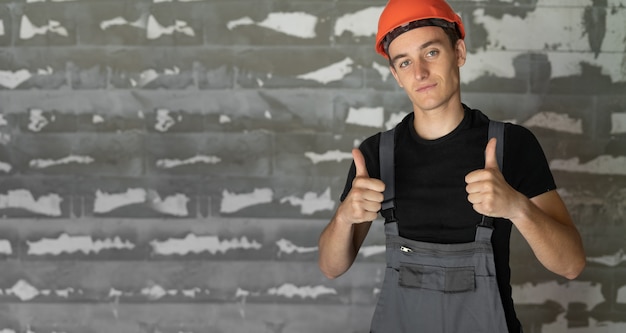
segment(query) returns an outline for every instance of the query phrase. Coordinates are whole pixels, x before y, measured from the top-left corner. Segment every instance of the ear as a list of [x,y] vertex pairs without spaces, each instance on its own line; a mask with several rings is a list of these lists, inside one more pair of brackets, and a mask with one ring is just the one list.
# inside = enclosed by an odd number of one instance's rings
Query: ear
[[455,46],[455,50],[457,61],[457,63],[458,67],[462,67],[465,63],[467,54],[466,47],[465,43],[463,39],[458,39]]
[[397,83],[402,89],[403,87],[399,79],[398,80],[398,75],[394,67],[390,65],[389,68],[389,69]]

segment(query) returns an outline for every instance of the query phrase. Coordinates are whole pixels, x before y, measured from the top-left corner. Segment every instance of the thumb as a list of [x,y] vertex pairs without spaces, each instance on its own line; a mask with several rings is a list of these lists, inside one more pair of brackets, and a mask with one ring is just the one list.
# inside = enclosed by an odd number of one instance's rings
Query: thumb
[[499,168],[496,155],[496,149],[497,139],[495,138],[491,138],[487,144],[485,151],[485,169],[491,168],[492,169],[497,169]]
[[352,153],[353,157],[356,168],[356,176],[359,177],[369,177],[364,157],[362,153],[358,148],[353,148]]

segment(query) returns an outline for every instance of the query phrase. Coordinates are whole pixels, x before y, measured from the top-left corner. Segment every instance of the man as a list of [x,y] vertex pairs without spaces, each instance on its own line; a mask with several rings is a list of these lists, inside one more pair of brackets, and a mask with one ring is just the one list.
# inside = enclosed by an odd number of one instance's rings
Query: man
[[[528,243],[539,261],[549,270],[569,279],[577,278],[586,264],[581,238],[559,194],[540,145],[529,131],[519,125],[505,124],[503,143],[488,137],[490,120],[484,114],[461,103],[459,69],[466,61],[465,31],[461,19],[444,0],[389,0],[379,19],[376,51],[389,60],[391,72],[412,103],[413,111],[395,129],[393,149],[395,170],[395,205],[390,214],[386,209],[387,269],[371,327],[371,332],[523,332],[516,316],[511,295],[509,259],[510,229],[515,226]],[[385,188],[390,185],[382,181],[379,157],[381,133],[365,139],[359,148],[352,151],[354,160],[336,213],[322,233],[319,242],[319,268],[329,278],[335,278],[346,272],[353,263],[374,219],[381,210]],[[504,146],[503,169],[499,169],[496,145]],[[495,218],[492,225],[480,221]]]

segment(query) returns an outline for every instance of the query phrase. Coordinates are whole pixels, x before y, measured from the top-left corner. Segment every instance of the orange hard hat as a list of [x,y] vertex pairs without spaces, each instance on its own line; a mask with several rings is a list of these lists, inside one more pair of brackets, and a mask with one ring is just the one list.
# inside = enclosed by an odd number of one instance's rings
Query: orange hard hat
[[[464,40],[465,34],[464,27],[460,17],[454,11],[445,0],[389,0],[380,16],[378,24],[378,30],[376,38],[376,51],[385,57],[388,57],[385,49],[384,40],[388,33],[399,27],[406,25],[411,22],[428,19],[440,19],[446,21],[455,25],[460,38]],[[434,24],[425,24],[428,25],[436,25]]]

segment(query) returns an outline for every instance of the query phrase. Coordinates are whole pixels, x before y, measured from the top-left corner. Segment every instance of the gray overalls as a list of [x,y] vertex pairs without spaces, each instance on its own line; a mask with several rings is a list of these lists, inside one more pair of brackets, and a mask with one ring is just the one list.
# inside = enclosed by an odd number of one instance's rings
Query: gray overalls
[[[395,182],[394,177],[394,129],[381,133],[380,156],[381,178],[386,185],[385,200],[381,211],[385,212],[386,256],[386,270],[382,288],[371,324],[371,333],[404,333],[413,332],[436,333],[507,333],[508,329],[496,279],[496,273],[491,238],[493,230],[493,218],[483,217],[483,221],[477,225],[475,241],[470,243],[452,244],[439,244],[416,241],[400,237],[394,211]],[[489,127],[489,137],[498,137],[497,151],[498,165],[502,168],[503,123],[491,121]]]

